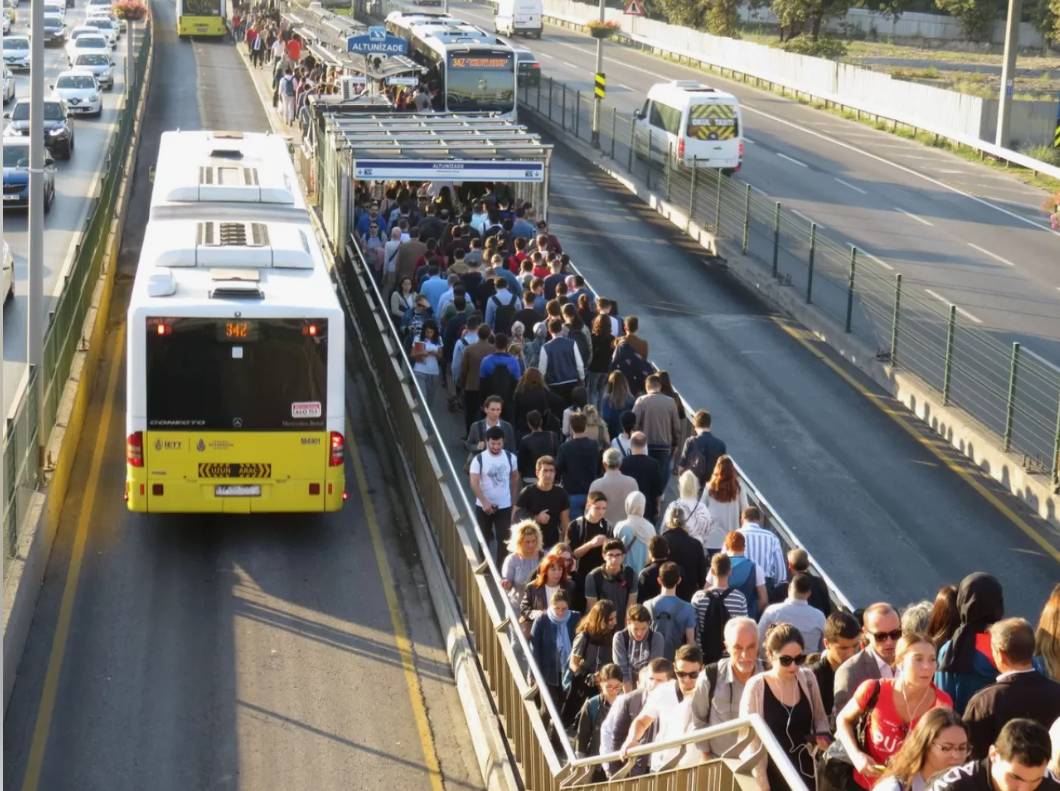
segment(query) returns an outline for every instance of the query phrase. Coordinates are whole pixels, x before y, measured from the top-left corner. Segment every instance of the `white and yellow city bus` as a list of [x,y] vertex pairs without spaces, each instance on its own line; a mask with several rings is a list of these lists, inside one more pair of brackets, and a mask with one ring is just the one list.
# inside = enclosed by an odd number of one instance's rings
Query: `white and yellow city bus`
[[296,180],[286,142],[279,136],[253,133],[167,132],[161,138],[150,212],[128,312],[127,333],[127,502],[129,510],[143,512],[320,512],[340,509],[344,498],[344,317]]
[[196,36],[223,36],[227,33],[226,22],[226,0],[176,0],[177,33],[179,37]]

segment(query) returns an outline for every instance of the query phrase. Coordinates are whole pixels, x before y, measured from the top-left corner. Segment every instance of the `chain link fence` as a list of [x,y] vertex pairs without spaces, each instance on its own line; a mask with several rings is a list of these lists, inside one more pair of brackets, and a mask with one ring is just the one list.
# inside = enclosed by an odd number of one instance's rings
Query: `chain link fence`
[[[672,204],[682,207],[693,222],[732,244],[769,270],[771,276],[794,290],[877,354],[877,358],[915,373],[942,395],[943,402],[963,409],[997,435],[1004,449],[1021,454],[1028,469],[1047,474],[1055,487],[1060,481],[1060,368],[1026,348],[972,322],[959,305],[948,305],[930,298],[922,288],[903,287],[902,277],[890,263],[835,239],[756,188],[717,170],[688,167],[674,160],[662,134],[656,136],[638,126],[633,115],[602,102],[597,143],[600,152]],[[592,121],[594,96],[591,90],[579,90],[544,76],[537,85],[520,86],[520,110],[547,120],[581,141],[593,143]]]
[[5,562],[15,554],[21,526],[29,509],[32,496],[42,479],[42,449],[53,426],[75,354],[83,344],[81,332],[106,252],[107,235],[114,213],[114,201],[125,170],[125,163],[138,107],[142,97],[144,76],[150,51],[151,21],[149,17],[144,23],[129,23],[128,36],[139,35],[138,50],[126,89],[126,99],[101,167],[100,191],[87,217],[74,260],[45,330],[42,367],[32,371],[15,410],[9,421],[3,445],[4,483],[2,507]]

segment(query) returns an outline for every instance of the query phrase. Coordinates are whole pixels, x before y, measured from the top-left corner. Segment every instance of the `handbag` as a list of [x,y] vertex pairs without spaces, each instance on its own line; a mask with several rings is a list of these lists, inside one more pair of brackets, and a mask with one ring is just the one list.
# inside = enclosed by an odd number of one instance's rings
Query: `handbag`
[[[819,757],[816,775],[816,791],[863,791],[854,778],[854,768],[852,760],[840,740],[836,738]],[[863,712],[855,725],[855,738],[859,746],[864,749],[869,718],[876,705],[880,693],[881,685],[877,679],[872,693]]]

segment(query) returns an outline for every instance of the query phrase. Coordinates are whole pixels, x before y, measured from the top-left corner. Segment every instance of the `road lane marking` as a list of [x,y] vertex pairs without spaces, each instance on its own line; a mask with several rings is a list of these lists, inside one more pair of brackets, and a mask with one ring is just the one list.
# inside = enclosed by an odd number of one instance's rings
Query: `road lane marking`
[[[960,306],[956,306],[956,311],[970,320],[977,324],[983,324],[983,321],[972,314]],[[934,298],[948,305],[954,304],[953,302],[934,291],[930,289],[925,288],[924,291]]]
[[806,215],[799,211],[795,209],[791,209],[791,212],[805,221],[815,225],[819,231],[826,230],[826,226],[816,222]]
[[1001,263],[1010,267],[1015,267],[1016,265],[1012,262],[978,245],[969,242],[968,246],[1000,262]]
[[73,545],[69,561],[47,667],[21,791],[37,791],[39,783],[65,655],[84,556],[105,454],[109,447],[107,441],[114,410],[114,397],[117,391],[118,375],[121,369],[124,329],[122,325],[115,334],[111,357],[111,369],[108,376],[99,424],[77,520]]
[[844,186],[861,194],[866,195],[869,193],[865,190],[844,180],[837,177],[833,177],[836,182]]
[[615,83],[615,87],[619,88],[620,89],[628,91],[632,91],[634,89],[632,89],[628,86],[622,83]]
[[745,136],[742,138],[744,142],[751,144],[755,144],[755,141],[748,137]]
[[547,53],[542,51],[533,53],[538,57],[539,57],[551,60],[555,59],[555,57]]
[[895,210],[920,223],[927,226],[933,226],[933,223],[919,216],[905,210],[899,207],[894,207]]
[[808,168],[807,164],[785,154],[780,152],[775,152],[777,156],[803,168]]
[[[949,454],[954,450],[940,437],[925,438],[921,429],[927,427],[893,397],[874,393],[862,385],[851,375],[804,338],[796,328],[790,327],[786,321],[777,317],[770,317],[780,328],[811,354],[828,367],[853,389],[875,405],[904,431],[952,472],[963,480],[1054,560],[1060,563],[1060,550],[1051,544],[1044,536],[984,485],[978,478],[960,465],[953,463]],[[912,420],[916,420],[917,426],[910,425]]]
[[894,267],[885,261],[874,255],[870,253],[859,248],[859,252],[861,252],[876,263],[890,271],[894,271]]
[[347,419],[347,434],[350,457],[371,539],[372,546],[393,628],[394,641],[404,673],[407,691],[420,741],[432,791],[444,791],[440,766],[424,702],[424,697],[416,667],[411,642],[398,598],[395,582],[389,565],[387,553],[368,488],[363,462],[350,425]]
[[565,60],[561,60],[561,63],[572,69],[577,70],[581,67],[575,64]]

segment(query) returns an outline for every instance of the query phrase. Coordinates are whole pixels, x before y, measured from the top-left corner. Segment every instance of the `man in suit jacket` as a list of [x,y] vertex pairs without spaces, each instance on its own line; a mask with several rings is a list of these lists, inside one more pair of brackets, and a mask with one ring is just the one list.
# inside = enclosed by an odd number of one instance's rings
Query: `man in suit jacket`
[[835,674],[834,691],[834,715],[838,715],[860,685],[868,679],[894,678],[893,667],[898,638],[902,637],[900,619],[896,610],[889,603],[879,602],[866,608],[863,618],[863,631],[866,647],[840,665]]
[[1035,646],[1035,634],[1030,624],[1022,618],[1010,618],[995,623],[990,629],[992,654],[999,671],[997,682],[975,693],[965,711],[964,718],[972,748],[971,760],[980,760],[986,757],[989,746],[993,744],[1005,723],[1014,718],[1030,718],[1049,728],[1060,715],[1060,685],[1037,672],[1032,665]]
[[480,370],[482,360],[493,351],[493,345],[490,341],[491,329],[484,323],[478,326],[476,341],[465,348],[461,360],[461,366],[456,381],[457,389],[463,392],[465,431],[469,431],[473,422],[479,419],[482,399],[490,394],[480,393]]
[[[640,713],[649,693],[657,686],[675,678],[672,661],[663,658],[652,659],[640,672],[638,687],[631,692],[620,695],[612,705],[601,726],[600,745],[600,755],[617,752],[626,740],[633,722]],[[642,775],[648,772],[649,756],[644,756],[639,759],[630,775]],[[605,765],[605,772],[610,777],[623,766],[623,762],[614,762]],[[642,738],[641,743],[648,743],[653,739],[656,726],[652,726],[651,730]]]

